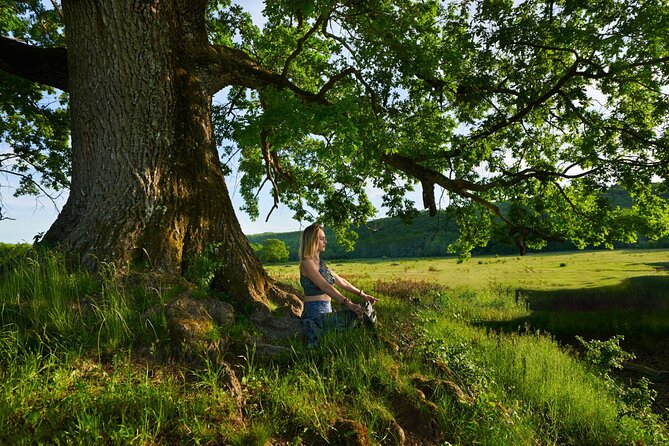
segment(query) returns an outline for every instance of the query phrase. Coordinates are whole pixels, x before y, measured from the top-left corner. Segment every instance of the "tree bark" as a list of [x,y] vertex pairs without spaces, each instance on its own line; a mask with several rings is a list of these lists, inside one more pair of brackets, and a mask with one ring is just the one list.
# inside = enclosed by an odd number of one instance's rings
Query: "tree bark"
[[216,284],[242,302],[268,303],[268,299],[277,297],[294,305],[300,305],[295,297],[282,292],[265,273],[242,231],[231,203],[212,134],[211,93],[201,84],[191,53],[207,45],[204,1],[63,0],[63,6],[67,43],[72,145],[72,178],[69,198],[60,215],[44,237],[44,243],[57,244],[81,256],[83,262],[93,265],[109,261],[123,272],[134,264],[142,263],[151,270],[177,275],[210,243],[220,243],[218,254],[224,265],[217,274]]

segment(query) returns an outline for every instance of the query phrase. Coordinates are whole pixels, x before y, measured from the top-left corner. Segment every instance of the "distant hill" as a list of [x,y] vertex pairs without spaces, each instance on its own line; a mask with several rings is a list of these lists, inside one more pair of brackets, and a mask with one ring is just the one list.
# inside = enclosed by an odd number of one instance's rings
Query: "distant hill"
[[[370,221],[367,225],[353,228],[358,235],[354,251],[348,252],[337,242],[334,234],[329,228],[325,229],[328,242],[327,257],[341,259],[370,258],[431,257],[444,256],[448,255],[446,247],[458,237],[457,226],[454,220],[447,218],[444,213],[434,217],[429,217],[426,213],[422,213],[408,224],[402,222],[399,218],[383,218]],[[251,243],[260,243],[269,238],[275,238],[285,242],[290,252],[290,260],[296,260],[299,248],[300,230],[295,232],[254,234],[247,237]]]
[[[441,211],[436,217],[430,217],[426,212],[422,212],[408,224],[397,217],[376,219],[369,222],[365,226],[353,227],[358,236],[354,250],[348,253],[336,240],[334,233],[326,227],[325,233],[328,240],[327,258],[336,259],[430,257],[453,256],[447,252],[447,247],[458,238],[458,229],[455,218],[446,211]],[[289,261],[297,260],[301,231],[280,233],[265,233],[249,235],[247,237],[251,243],[262,244],[265,239],[274,238],[284,241],[289,249]],[[474,254],[490,254],[511,255],[519,252],[511,240],[496,241],[492,240],[486,247],[475,250]],[[607,193],[607,199],[621,207],[632,207],[632,201],[628,194],[618,186],[613,186]],[[644,239],[633,245],[616,244],[616,248],[669,248],[669,239],[665,238],[655,243]],[[567,251],[577,249],[574,245],[568,242],[564,243],[551,242],[543,251]]]

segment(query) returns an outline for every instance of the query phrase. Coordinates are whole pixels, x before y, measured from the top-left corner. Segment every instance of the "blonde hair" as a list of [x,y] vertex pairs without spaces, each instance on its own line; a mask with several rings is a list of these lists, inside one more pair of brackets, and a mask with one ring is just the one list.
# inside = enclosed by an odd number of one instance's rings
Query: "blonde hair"
[[316,254],[318,247],[318,234],[319,230],[323,230],[322,226],[318,223],[314,223],[309,226],[303,231],[300,244],[299,253],[300,260],[310,259]]

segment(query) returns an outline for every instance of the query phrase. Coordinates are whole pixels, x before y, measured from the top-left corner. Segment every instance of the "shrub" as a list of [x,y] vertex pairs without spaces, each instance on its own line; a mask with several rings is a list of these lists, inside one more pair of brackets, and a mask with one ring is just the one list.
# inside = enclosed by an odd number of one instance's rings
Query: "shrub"
[[634,354],[624,351],[620,346],[620,341],[625,339],[623,335],[617,335],[605,341],[596,340],[586,341],[581,336],[576,336],[576,339],[582,344],[585,349],[585,359],[592,364],[603,374],[608,374],[613,369],[622,369],[623,362],[635,358]]
[[402,279],[398,278],[390,281],[378,280],[373,287],[376,292],[389,296],[406,299],[412,297],[424,295],[431,293],[443,291],[447,289],[447,287],[436,282]]
[[205,289],[209,288],[217,270],[222,267],[223,261],[218,258],[218,254],[220,247],[220,243],[214,243],[209,245],[203,250],[202,254],[194,259],[192,263],[188,266],[184,275],[187,279],[196,283],[201,289]]
[[279,263],[288,261],[289,257],[289,251],[286,245],[282,240],[276,239],[266,239],[261,249],[257,253],[257,254],[262,263]]

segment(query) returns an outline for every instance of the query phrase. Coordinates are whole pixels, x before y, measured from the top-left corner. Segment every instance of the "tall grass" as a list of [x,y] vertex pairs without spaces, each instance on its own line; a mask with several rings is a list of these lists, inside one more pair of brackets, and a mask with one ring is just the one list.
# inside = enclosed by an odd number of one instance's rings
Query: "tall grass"
[[479,322],[493,316],[497,319],[514,318],[526,311],[512,292],[505,296],[498,288],[477,292],[479,299],[474,299],[471,292],[455,292],[447,299],[436,299],[446,303],[421,311],[420,316],[423,323],[426,354],[442,358],[459,376],[468,378],[469,384],[501,406],[514,403],[503,411],[519,418],[525,426],[531,426],[536,436],[549,444],[626,444],[638,441],[648,444],[669,440],[662,431],[660,417],[655,417],[647,425],[646,412],[637,417],[629,411],[616,389],[593,368],[576,357],[574,350],[560,346],[550,334],[531,330],[528,324],[522,332],[500,333],[488,329]]
[[[484,290],[450,289],[421,280],[362,283],[365,289],[377,288],[379,327],[327,333],[313,351],[294,340],[287,354],[272,358],[258,356],[251,346],[244,351],[248,318],[239,316],[237,325],[222,335],[239,337],[225,359],[232,368],[207,355],[196,363],[185,364],[174,358],[148,354],[145,345],[170,342],[164,319],[156,315],[148,324],[142,314],[178,291],[167,289],[136,289],[119,284],[112,269],[97,274],[67,269],[58,254],[48,253],[17,261],[0,273],[0,430],[0,444],[267,444],[337,444],[345,436],[359,435],[375,444],[398,444],[403,436],[413,442],[502,445],[570,444],[581,445],[661,444],[668,440],[659,419],[645,411],[643,417],[635,415],[604,378],[549,336],[529,329],[507,334],[491,329],[490,321],[520,321],[532,311],[510,286],[490,281]],[[230,389],[230,369],[240,378],[241,396]]]
[[[112,269],[104,268],[96,275],[83,270],[69,270],[58,253],[47,252],[11,260],[12,264],[2,272],[0,292],[0,395],[5,404],[0,404],[0,444],[142,444],[220,441],[228,425],[225,421],[233,406],[231,397],[224,392],[202,393],[188,381],[186,374],[167,364],[151,364],[149,357],[137,362],[135,348],[142,342],[169,341],[163,321],[158,316],[148,320],[141,316],[147,309],[164,301],[167,290],[132,290],[118,282]],[[217,406],[219,412],[210,415],[206,412]]]
[[139,315],[149,307],[161,301],[160,293],[153,295],[145,293],[130,296],[117,282],[112,268],[103,266],[100,272],[95,275],[84,270],[69,271],[65,262],[57,253],[44,252],[14,260],[14,266],[2,274],[2,286],[0,290],[0,322],[5,330],[13,331],[20,338],[23,345],[44,348],[68,348],[74,345],[84,349],[96,346],[101,352],[105,348],[109,351],[132,342],[145,333]]

